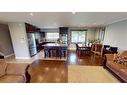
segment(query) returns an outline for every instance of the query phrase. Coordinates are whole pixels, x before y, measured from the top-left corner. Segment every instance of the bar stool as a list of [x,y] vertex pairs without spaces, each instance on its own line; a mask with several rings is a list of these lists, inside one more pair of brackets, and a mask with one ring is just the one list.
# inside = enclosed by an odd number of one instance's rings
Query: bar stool
[[59,57],[59,47],[52,47],[51,52],[51,56],[54,57]]
[[60,47],[60,59],[62,57],[66,57],[67,53],[67,47]]
[[46,58],[47,57],[51,57],[51,48],[49,47],[44,47],[44,57]]

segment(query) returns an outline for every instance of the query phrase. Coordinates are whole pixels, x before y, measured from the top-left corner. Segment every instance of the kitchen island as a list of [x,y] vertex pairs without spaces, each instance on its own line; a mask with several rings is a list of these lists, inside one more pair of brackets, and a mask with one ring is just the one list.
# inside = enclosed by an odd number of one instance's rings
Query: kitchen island
[[62,57],[66,57],[67,55],[67,44],[63,44],[53,43],[48,43],[44,45],[41,45],[44,47],[44,51],[45,57],[57,57],[61,58]]

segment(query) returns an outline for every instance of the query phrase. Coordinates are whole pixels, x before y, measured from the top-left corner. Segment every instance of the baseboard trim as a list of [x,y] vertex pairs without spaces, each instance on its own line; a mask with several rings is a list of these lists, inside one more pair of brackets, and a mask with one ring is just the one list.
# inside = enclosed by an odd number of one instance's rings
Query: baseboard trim
[[17,59],[30,59],[30,57],[14,57]]
[[4,56],[6,58],[10,57],[14,55],[14,54],[15,53]]

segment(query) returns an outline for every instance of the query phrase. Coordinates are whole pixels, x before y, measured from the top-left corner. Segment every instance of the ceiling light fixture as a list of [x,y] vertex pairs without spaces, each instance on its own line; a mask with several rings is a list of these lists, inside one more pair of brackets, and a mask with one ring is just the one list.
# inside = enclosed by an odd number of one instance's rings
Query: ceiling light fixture
[[72,14],[76,14],[76,12],[72,12]]
[[19,26],[22,26],[22,24],[19,24]]
[[28,15],[32,16],[35,14],[31,13]]

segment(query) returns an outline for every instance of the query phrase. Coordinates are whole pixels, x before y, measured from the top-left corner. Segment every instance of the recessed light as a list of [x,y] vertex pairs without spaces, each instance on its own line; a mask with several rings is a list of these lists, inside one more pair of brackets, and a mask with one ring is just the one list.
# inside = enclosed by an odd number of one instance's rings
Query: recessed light
[[35,14],[31,13],[28,15],[32,16]]
[[19,24],[19,26],[22,26],[22,24]]

